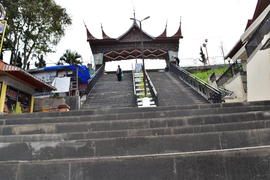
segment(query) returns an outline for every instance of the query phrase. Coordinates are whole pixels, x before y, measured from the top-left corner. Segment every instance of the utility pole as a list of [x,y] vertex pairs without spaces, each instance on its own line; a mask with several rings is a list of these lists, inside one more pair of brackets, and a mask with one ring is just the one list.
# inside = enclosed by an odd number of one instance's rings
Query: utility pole
[[[143,78],[144,88],[144,92],[145,98],[147,93],[146,90],[146,78],[145,69],[144,54],[144,47],[142,33],[141,36],[141,50],[142,48],[141,52],[143,63]],[[146,20],[150,18],[150,16],[148,16],[141,20],[136,19],[134,14],[134,18],[129,18],[132,20],[137,21],[139,22],[139,26],[141,33],[142,31],[142,23],[145,19]]]
[[220,46],[223,58],[224,62],[224,66],[226,64],[225,61],[225,57],[224,53],[223,42],[221,42],[221,46]]

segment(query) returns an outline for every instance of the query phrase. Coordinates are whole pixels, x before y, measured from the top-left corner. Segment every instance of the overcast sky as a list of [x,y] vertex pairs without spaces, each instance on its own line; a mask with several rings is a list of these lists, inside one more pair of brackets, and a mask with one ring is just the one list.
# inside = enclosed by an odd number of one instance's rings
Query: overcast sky
[[57,62],[66,49],[70,49],[76,51],[82,55],[84,63],[88,63],[93,60],[89,45],[86,40],[86,32],[83,21],[85,22],[88,28],[93,35],[98,38],[102,37],[100,26],[102,22],[105,33],[114,38],[118,37],[128,30],[133,22],[128,18],[133,17],[133,8],[136,12],[136,18],[141,19],[150,15],[150,19],[144,21],[142,26],[144,31],[154,36],[160,35],[163,31],[168,20],[168,25],[167,32],[168,36],[173,35],[179,27],[180,17],[182,17],[182,33],[184,38],[180,40],[179,56],[182,62],[188,65],[195,64],[200,64],[197,60],[199,57],[200,46],[207,37],[208,41],[208,48],[211,63],[218,62],[217,58],[222,56],[220,47],[222,41],[224,49],[226,55],[239,39],[245,28],[248,19],[252,18],[256,6],[257,0],[54,0],[59,4],[67,9],[67,11],[73,20],[73,25],[67,28],[65,36],[55,49],[56,53],[48,55],[47,60],[48,65],[54,65],[49,63]]

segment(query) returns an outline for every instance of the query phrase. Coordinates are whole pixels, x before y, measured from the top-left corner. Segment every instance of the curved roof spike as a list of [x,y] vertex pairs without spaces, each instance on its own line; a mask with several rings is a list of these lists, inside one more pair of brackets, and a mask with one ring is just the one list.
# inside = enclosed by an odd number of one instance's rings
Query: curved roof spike
[[180,23],[179,27],[177,31],[172,37],[176,37],[183,38],[181,28],[182,21],[182,17],[180,17]]
[[86,29],[87,37],[87,41],[91,40],[95,40],[98,39],[94,37],[90,32],[87,27],[85,23],[84,24]]
[[157,38],[167,37],[167,23],[168,21],[166,19],[166,23],[165,28],[163,32],[163,33],[156,37]]
[[102,35],[103,39],[113,39],[110,37],[104,32],[102,22],[101,25]]

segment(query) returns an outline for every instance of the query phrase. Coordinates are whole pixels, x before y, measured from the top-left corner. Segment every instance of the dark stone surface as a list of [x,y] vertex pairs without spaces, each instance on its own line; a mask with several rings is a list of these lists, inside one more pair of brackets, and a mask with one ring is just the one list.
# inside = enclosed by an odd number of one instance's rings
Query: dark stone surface
[[124,76],[121,82],[118,81],[115,74],[103,74],[97,83],[88,96],[86,101],[83,106],[84,109],[95,108],[101,108],[122,107],[134,107],[136,106],[134,94],[133,92],[132,75],[131,73],[124,73]]
[[153,108],[136,108],[132,107],[110,108],[105,108],[105,107],[97,109],[88,109],[76,111],[62,112],[51,112],[47,113],[43,112],[39,113],[25,114],[16,115],[12,114],[6,115],[0,115],[0,125],[5,124],[5,120],[8,119],[14,119],[31,118],[58,117],[63,117],[63,116],[67,117],[71,116],[73,117],[78,116],[93,115],[104,114],[102,115],[115,113],[120,114],[120,113],[143,112],[150,112],[159,111],[174,110],[201,109],[217,108],[230,107],[239,107],[246,106],[244,107],[253,106],[268,106],[270,105],[270,101],[259,101],[257,102],[250,102],[234,103],[212,104],[201,104],[185,105],[163,106],[161,106]]
[[66,163],[24,163],[20,168],[20,169],[17,173],[17,179],[13,179],[16,180],[70,180],[70,168],[69,170],[70,165]]
[[171,72],[149,72],[149,75],[157,91],[159,99],[159,106],[183,105],[188,105],[197,104],[208,103],[205,99],[198,94],[191,88],[179,79],[174,76]]
[[269,167],[270,163],[269,153],[270,151],[270,147],[265,147],[265,148],[224,151],[210,152],[203,152],[183,154],[161,155],[138,157],[107,158],[103,159],[98,158],[94,159],[71,160],[36,162],[4,163],[0,163],[0,177],[4,180],[109,180],[118,180],[120,179],[135,180],[193,180],[197,179],[204,180],[263,180],[270,179]]
[[[124,83],[118,87],[113,87],[116,82],[112,79],[114,75],[108,75],[106,83],[100,83],[92,93],[96,93],[99,99],[89,96],[89,106],[96,109],[76,111],[72,111],[65,113],[40,113],[4,116],[0,116],[0,180],[118,180],[178,180],[182,179],[193,180],[197,179],[214,180],[236,180],[270,179],[269,173],[270,133],[270,101],[261,102],[226,104],[199,104],[201,99],[197,95],[186,97],[193,94],[188,89],[183,90],[186,95],[172,91],[174,95],[178,96],[184,103],[193,105],[182,105],[176,104],[179,100],[171,101],[175,105],[152,108],[116,108],[112,105],[118,103],[124,106],[130,105],[129,93],[112,98],[108,87],[112,87],[114,93],[116,89],[126,92],[130,90]],[[169,80],[173,81],[172,90],[176,86],[181,89],[177,81],[168,75]],[[113,108],[99,109],[104,106]]]
[[[53,123],[72,122],[95,121],[105,121],[118,120],[141,119],[151,118],[172,117],[194,116],[203,115],[228,114],[244,112],[261,111],[265,111],[269,110],[270,106],[241,106],[237,108],[233,107],[219,108],[199,109],[195,109],[187,110],[189,109],[177,110],[155,111],[145,112],[141,112],[119,113],[121,114],[116,113],[101,115],[103,114],[97,115],[65,116],[52,118],[50,117],[36,117],[30,118],[10,119],[4,120],[4,125],[12,125],[19,124],[23,125],[28,124]],[[270,117],[270,113],[266,113],[261,116]]]
[[13,160],[45,160],[54,159],[77,158],[108,156],[142,155],[147,154],[160,154],[164,153],[187,152],[212,150],[238,148],[245,147],[252,147],[264,145],[268,145],[270,142],[270,129],[258,129],[254,130],[243,130],[239,131],[217,132],[208,133],[190,134],[163,136],[154,136],[118,138],[103,139],[79,141],[51,142],[14,143],[0,143],[0,161]]

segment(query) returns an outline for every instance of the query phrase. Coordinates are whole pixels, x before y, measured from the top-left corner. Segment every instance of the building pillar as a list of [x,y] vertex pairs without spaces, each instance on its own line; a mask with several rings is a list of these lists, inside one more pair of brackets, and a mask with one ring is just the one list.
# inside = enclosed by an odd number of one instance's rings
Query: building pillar
[[4,112],[5,102],[6,96],[7,84],[4,82],[2,82],[1,90],[0,99],[0,113],[3,113]]
[[31,100],[30,109],[30,113],[33,113],[34,109],[34,96],[31,96]]

